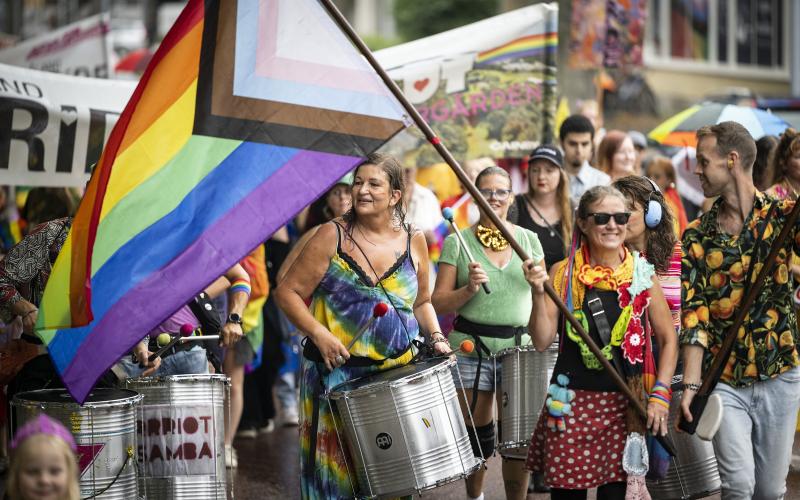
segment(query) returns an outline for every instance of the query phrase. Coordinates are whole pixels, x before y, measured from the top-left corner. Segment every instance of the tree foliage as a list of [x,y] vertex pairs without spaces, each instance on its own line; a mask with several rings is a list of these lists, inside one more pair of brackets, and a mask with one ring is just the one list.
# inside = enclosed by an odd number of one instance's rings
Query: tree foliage
[[405,40],[413,40],[442,32],[496,15],[499,11],[499,0],[396,0],[394,7],[394,14],[398,32]]

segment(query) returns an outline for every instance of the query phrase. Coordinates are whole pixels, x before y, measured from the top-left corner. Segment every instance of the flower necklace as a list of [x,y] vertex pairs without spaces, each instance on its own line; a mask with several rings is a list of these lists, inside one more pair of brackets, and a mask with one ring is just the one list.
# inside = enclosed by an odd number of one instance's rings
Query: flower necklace
[[501,232],[497,229],[486,227],[480,224],[477,225],[476,236],[480,243],[485,247],[497,252],[505,250],[508,247],[509,243],[503,236]]
[[[581,322],[581,326],[588,332],[588,321],[582,310],[585,287],[592,287],[605,291],[613,290],[617,291],[619,303],[623,310],[613,326],[609,343],[601,349],[604,357],[611,362],[613,347],[621,347],[625,359],[632,365],[643,363],[644,359],[645,336],[641,318],[650,301],[649,289],[652,284],[653,266],[635,252],[631,254],[626,252],[622,263],[614,269],[603,266],[590,266],[587,247],[583,247],[575,253],[574,272],[570,286],[573,296],[574,316]],[[568,321],[566,327],[567,336],[579,346],[583,363],[587,368],[598,370],[603,367],[580,336],[574,330]],[[562,265],[557,273],[564,274],[566,266]],[[557,279],[556,284],[563,284],[564,279]]]

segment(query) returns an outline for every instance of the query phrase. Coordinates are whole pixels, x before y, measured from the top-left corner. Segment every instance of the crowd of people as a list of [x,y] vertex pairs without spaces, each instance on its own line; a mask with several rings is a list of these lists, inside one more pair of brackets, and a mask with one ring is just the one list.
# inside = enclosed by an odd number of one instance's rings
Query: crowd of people
[[[233,437],[248,438],[273,429],[274,421],[299,428],[302,498],[344,498],[355,490],[346,466],[348,449],[336,430],[331,407],[320,403],[322,393],[347,381],[411,363],[421,345],[433,355],[454,356],[463,417],[475,457],[489,458],[497,453],[502,364],[494,361],[498,352],[510,347],[532,345],[539,352],[558,349],[551,380],[541,381],[564,399],[543,405],[525,459],[500,452],[506,498],[525,498],[529,490],[548,491],[553,499],[584,498],[592,487],[602,499],[646,498],[645,477],[664,477],[663,447],[655,437],[667,435],[674,374],[682,373],[681,419],[694,420],[689,407],[772,245],[781,244],[776,266],[750,308],[715,391],[723,400],[724,412],[714,444],[724,498],[783,498],[800,400],[800,376],[794,291],[800,272],[800,232],[792,227],[786,242],[775,243],[800,191],[800,134],[788,128],[781,137],[755,141],[741,124],[725,122],[697,130],[697,175],[708,202],[699,207],[680,197],[671,160],[650,151],[642,133],[617,130],[598,132],[589,117],[573,114],[561,123],[558,144],[541,144],[527,156],[519,186],[507,170],[484,158],[466,162],[476,189],[494,214],[480,213],[466,194],[442,200],[419,180],[420,171],[386,154],[371,154],[303,213],[150,332],[98,384],[114,387],[127,378],[222,372],[231,379],[230,410],[226,425],[224,459],[227,467],[238,467]],[[8,215],[0,223],[0,320],[7,343],[16,342],[14,369],[3,369],[1,422],[8,427],[8,400],[20,392],[62,386],[57,373],[34,330],[40,301],[52,266],[70,230],[75,199],[65,191],[33,189],[21,216],[24,238],[16,242]],[[42,416],[15,430],[7,445],[12,457],[6,491],[10,499],[33,498],[31,491],[61,492],[52,498],[77,499],[75,441],[58,421]],[[463,206],[467,223],[440,242],[441,206]],[[220,343],[181,343],[162,353],[161,335],[181,333],[220,335]],[[467,499],[484,499],[485,466],[464,481]],[[602,362],[572,324],[574,319],[600,348]],[[569,318],[546,292],[550,285],[574,318]],[[372,323],[376,303],[389,303],[389,313]],[[13,190],[3,187],[0,202],[14,204]],[[475,343],[473,351],[452,352],[466,339]],[[508,239],[509,234],[529,257],[523,260]]]

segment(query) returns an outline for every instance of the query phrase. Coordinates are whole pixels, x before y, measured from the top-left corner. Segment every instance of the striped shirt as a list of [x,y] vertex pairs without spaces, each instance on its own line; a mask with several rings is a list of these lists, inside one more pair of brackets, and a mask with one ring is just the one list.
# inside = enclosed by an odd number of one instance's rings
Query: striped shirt
[[680,329],[681,321],[680,317],[681,313],[681,260],[682,254],[681,249],[682,247],[680,239],[675,245],[668,269],[665,273],[657,273],[659,283],[672,315],[676,333],[680,334]]

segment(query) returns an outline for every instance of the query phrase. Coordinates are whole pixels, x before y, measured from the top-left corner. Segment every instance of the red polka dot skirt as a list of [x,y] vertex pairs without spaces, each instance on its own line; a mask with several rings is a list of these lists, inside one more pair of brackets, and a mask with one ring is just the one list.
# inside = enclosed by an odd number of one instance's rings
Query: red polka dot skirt
[[545,474],[545,483],[551,487],[567,489],[582,489],[598,487],[604,484],[626,480],[626,475],[622,468],[622,458],[626,437],[625,412],[628,406],[625,397],[619,393],[576,390],[576,397],[572,404],[573,414],[566,418],[566,431],[550,430],[547,426],[547,409],[542,411],[533,434],[527,458],[527,469]]

